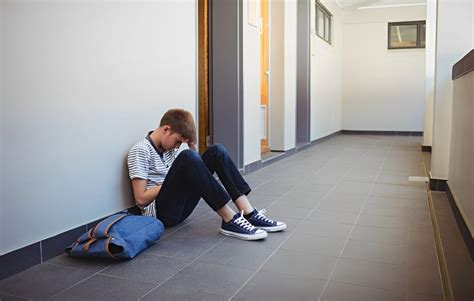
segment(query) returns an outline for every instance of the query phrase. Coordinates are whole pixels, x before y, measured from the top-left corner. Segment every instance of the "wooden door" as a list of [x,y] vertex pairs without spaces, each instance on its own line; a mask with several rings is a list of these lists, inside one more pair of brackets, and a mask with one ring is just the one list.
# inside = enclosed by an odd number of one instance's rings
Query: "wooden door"
[[211,143],[210,138],[209,90],[209,0],[198,0],[198,52],[199,60],[198,64],[199,106],[199,123],[198,127],[199,131],[199,135],[198,139],[199,145],[199,152],[203,153],[207,147],[207,143]]
[[261,47],[260,51],[261,65],[261,110],[262,121],[264,130],[264,136],[261,140],[261,153],[263,154],[269,152],[270,150],[268,142],[268,130],[269,124],[268,120],[269,114],[269,99],[268,95],[269,87],[269,0],[260,0],[260,11],[262,23],[261,26],[260,43]]

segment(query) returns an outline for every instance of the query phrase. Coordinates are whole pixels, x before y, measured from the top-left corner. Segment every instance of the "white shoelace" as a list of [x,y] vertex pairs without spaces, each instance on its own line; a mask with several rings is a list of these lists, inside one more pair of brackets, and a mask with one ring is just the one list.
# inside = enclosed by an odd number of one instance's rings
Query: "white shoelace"
[[259,211],[258,212],[255,216],[256,219],[261,220],[265,222],[270,223],[272,224],[273,222],[274,221],[270,219],[265,216],[264,213],[266,213],[266,209],[263,209]]
[[253,231],[255,228],[248,220],[244,218],[243,213],[244,212],[242,209],[240,217],[235,220],[234,222],[238,225],[242,227],[246,230],[249,231]]

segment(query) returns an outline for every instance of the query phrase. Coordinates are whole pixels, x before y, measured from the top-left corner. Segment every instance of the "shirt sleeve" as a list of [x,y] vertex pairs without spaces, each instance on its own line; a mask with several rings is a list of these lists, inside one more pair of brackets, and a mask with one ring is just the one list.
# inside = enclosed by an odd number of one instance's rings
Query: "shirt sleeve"
[[129,172],[129,178],[132,180],[136,178],[148,180],[148,173],[150,165],[150,154],[147,148],[139,145],[135,145],[129,152],[128,156],[127,161]]

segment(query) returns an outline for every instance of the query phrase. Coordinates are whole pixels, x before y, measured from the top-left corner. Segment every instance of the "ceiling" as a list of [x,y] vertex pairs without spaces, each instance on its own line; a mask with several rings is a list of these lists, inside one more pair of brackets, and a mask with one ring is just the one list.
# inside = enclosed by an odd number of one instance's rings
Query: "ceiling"
[[426,4],[426,0],[335,0],[339,7],[345,10],[353,10],[363,8],[372,8],[388,6],[388,7],[393,6],[406,6]]

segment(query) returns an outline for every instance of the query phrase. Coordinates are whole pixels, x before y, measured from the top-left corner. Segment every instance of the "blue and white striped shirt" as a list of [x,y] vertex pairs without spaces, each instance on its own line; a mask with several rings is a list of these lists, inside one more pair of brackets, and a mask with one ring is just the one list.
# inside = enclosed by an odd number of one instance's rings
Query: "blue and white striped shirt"
[[[129,176],[131,180],[138,178],[147,180],[146,189],[149,189],[157,185],[161,185],[163,182],[168,172],[178,153],[178,149],[173,149],[162,153],[154,146],[152,141],[148,137],[137,143],[130,149],[127,160],[129,172]],[[156,217],[155,201],[154,201],[142,209],[142,214],[148,216],[152,216]]]

